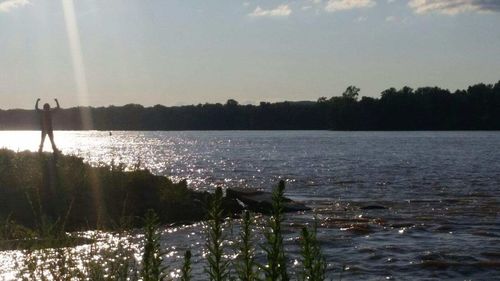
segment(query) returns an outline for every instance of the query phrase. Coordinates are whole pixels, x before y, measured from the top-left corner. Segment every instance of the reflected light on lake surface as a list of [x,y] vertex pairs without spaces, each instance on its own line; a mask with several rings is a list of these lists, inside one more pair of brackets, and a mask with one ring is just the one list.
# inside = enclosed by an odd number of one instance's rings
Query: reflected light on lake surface
[[[126,170],[141,168],[146,168],[156,174],[168,176],[175,181],[185,180],[193,189],[206,188],[212,188],[218,185],[227,186],[244,184],[246,179],[235,179],[231,177],[232,171],[237,170],[236,163],[224,155],[229,152],[231,145],[230,140],[223,139],[204,141],[183,132],[173,132],[165,134],[165,132],[129,132],[115,131],[111,132],[93,131],[54,131],[55,141],[58,148],[63,154],[79,156],[92,165],[111,164],[123,164]],[[40,131],[0,131],[0,148],[5,148],[15,151],[21,151],[28,150],[33,152],[37,151],[40,141]],[[44,145],[44,152],[52,152],[49,139],[47,138]],[[230,146],[223,149],[218,146]],[[251,167],[255,172],[259,169]]]
[[[134,151],[134,145],[138,144],[136,138],[125,138],[118,132],[119,136],[115,137],[108,132],[88,131],[54,131],[54,138],[56,145],[63,154],[74,155],[81,157],[92,164],[117,164],[124,163],[129,169],[137,164],[142,163],[144,158],[143,149]],[[39,131],[0,131],[0,148],[4,148],[16,151],[27,151],[37,152],[40,143],[41,135]],[[46,137],[43,152],[53,152],[50,144],[50,140]],[[148,145],[148,143],[140,142],[141,145]],[[157,166],[152,164],[149,168]],[[122,153],[126,150],[126,154]]]
[[[41,133],[38,131],[3,131],[1,133],[0,144],[0,148],[4,148],[9,149],[15,151],[22,151],[27,150],[32,151],[36,151],[41,139]],[[47,137],[46,143],[48,143],[47,147],[50,147],[50,142]]]
[[[303,201],[315,210],[321,220],[318,237],[323,246],[330,267],[329,276],[335,280],[343,267],[342,280],[379,280],[387,277],[398,280],[413,280],[416,276],[431,280],[455,279],[490,280],[492,276],[500,276],[500,265],[497,261],[500,250],[500,188],[500,149],[500,132],[388,132],[266,131],[240,132],[236,131],[206,132],[137,132],[55,131],[55,142],[64,154],[77,155],[93,165],[104,163],[122,163],[131,170],[136,166],[150,169],[155,174],[168,176],[174,180],[187,179],[190,188],[212,191],[215,186],[230,187],[252,187],[270,190],[280,178],[287,181],[286,196]],[[185,249],[193,249],[193,280],[203,280],[205,240],[203,223],[190,226],[165,226],[162,230],[162,247],[168,255],[166,264],[170,266],[172,276],[177,276]],[[37,151],[40,139],[40,131],[0,131],[0,147],[18,151],[24,150]],[[298,259],[297,234],[299,226],[313,223],[311,213],[306,212],[287,215],[285,246],[290,249],[290,266]],[[0,263],[11,267],[13,251],[0,253]],[[142,236],[133,233],[129,241],[139,241]],[[0,266],[0,272],[9,274],[5,267]],[[48,139],[44,151],[51,151]],[[235,257],[232,252],[227,252],[227,258]],[[238,221],[233,224],[237,236]],[[84,251],[86,245],[74,249]],[[140,248],[140,242],[132,242]]]

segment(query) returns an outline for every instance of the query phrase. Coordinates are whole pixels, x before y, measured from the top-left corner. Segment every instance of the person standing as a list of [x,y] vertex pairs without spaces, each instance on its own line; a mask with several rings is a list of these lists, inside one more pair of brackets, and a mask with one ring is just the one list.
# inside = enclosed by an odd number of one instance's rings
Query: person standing
[[38,98],[36,102],[35,108],[40,117],[41,131],[41,142],[39,148],[40,154],[43,150],[43,147],[46,136],[48,135],[52,146],[53,152],[59,152],[55,144],[54,139],[53,131],[52,116],[53,113],[60,109],[59,103],[57,99],[54,99],[56,103],[57,107],[53,110],[48,103],[45,103],[42,110],[39,109],[40,98]]

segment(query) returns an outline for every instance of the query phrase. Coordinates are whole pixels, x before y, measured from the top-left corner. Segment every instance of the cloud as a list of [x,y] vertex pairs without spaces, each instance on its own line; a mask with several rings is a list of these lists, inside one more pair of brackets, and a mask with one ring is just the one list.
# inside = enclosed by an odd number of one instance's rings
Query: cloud
[[24,6],[30,4],[30,1],[28,0],[6,0],[2,1],[0,0],[0,12],[8,12],[12,10],[13,9]]
[[306,11],[314,10],[317,13],[315,14],[319,14],[320,10],[323,10],[323,0],[303,0],[301,10]]
[[348,10],[362,8],[368,8],[372,7],[376,5],[376,2],[373,0],[330,0],[326,3],[325,10],[328,12],[334,12]]
[[262,9],[260,6],[257,6],[255,10],[251,13],[250,12],[249,16],[254,17],[286,17],[290,15],[291,15],[292,11],[289,5],[283,4],[273,9],[267,10]]
[[417,14],[423,14],[433,12],[450,15],[454,15],[467,12],[500,12],[500,0],[410,0],[408,4]]

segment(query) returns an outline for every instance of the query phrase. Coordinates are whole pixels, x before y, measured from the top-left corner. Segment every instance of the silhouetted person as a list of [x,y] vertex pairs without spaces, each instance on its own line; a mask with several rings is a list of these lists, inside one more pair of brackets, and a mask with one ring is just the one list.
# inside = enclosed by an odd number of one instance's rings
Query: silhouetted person
[[39,152],[42,152],[45,139],[47,135],[48,135],[51,142],[52,148],[54,152],[59,152],[55,144],[54,139],[53,130],[52,117],[52,113],[60,109],[59,103],[57,99],[54,99],[58,107],[52,110],[48,103],[45,103],[42,110],[39,109],[39,104],[40,98],[38,98],[36,102],[36,106],[35,107],[36,111],[40,114],[41,130],[41,142],[39,148]]

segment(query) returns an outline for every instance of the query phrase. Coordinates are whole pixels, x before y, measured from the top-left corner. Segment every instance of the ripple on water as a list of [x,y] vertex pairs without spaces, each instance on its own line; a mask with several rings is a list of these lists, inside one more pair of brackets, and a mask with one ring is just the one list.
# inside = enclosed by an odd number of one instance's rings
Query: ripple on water
[[[236,186],[253,187],[270,190],[280,178],[287,180],[287,195],[314,207],[321,220],[319,236],[329,263],[328,275],[335,280],[342,276],[342,280],[406,280],[418,278],[425,280],[463,279],[484,280],[500,279],[499,259],[500,245],[500,201],[500,149],[500,132],[213,132],[114,132],[112,136],[105,132],[56,132],[56,140],[64,153],[78,155],[94,165],[101,163],[123,163],[129,170],[137,166],[149,169],[156,174],[168,176],[175,180],[187,179],[191,188],[210,191],[216,186],[229,187]],[[166,228],[162,235],[162,244],[168,251],[167,261],[175,275],[180,265],[184,249],[192,248],[195,276],[203,276],[204,254],[202,250],[204,244],[203,225],[196,224],[191,226]],[[36,150],[39,132],[0,132],[0,146],[16,150]],[[296,232],[300,226],[312,223],[312,213],[288,214],[287,243],[291,253],[290,266],[297,260]],[[0,256],[0,272],[5,273],[12,265],[13,252],[2,252]],[[380,205],[386,209],[361,209],[371,205]],[[258,260],[263,261],[263,255],[259,252]],[[238,222],[233,225],[237,234]]]

